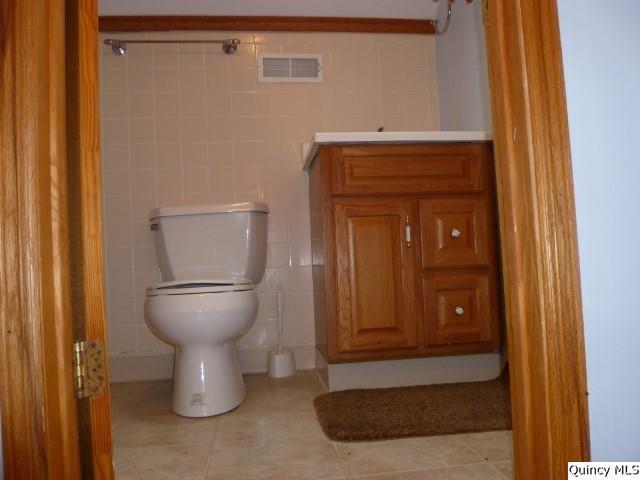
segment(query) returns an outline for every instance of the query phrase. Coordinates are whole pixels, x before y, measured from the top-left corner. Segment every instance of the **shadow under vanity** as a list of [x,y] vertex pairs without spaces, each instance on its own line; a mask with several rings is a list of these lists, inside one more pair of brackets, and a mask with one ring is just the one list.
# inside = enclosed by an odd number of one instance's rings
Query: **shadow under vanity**
[[505,362],[500,351],[501,334],[495,190],[492,146],[489,135],[482,132],[390,132],[373,134],[318,134],[307,154],[305,168],[309,173],[313,275],[317,360],[321,376],[330,390],[447,382],[484,380],[498,376]]

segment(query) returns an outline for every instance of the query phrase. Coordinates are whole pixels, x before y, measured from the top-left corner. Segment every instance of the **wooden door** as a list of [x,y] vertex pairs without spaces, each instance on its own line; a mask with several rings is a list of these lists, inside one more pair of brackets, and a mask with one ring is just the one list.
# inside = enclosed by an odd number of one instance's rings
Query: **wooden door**
[[0,392],[5,479],[112,479],[108,388],[99,398],[77,401],[74,386],[73,341],[81,335],[105,341],[102,290],[102,238],[100,226],[97,96],[97,9],[94,1],[35,0],[27,1],[4,1],[0,6],[0,102],[1,109],[0,156]]
[[416,252],[419,248],[411,234],[411,230],[417,234],[416,224],[415,203],[401,200],[386,199],[367,201],[337,201],[334,207],[336,234],[338,316],[338,351],[349,352],[389,348],[413,348],[418,346],[420,310],[417,305],[420,297],[416,284]]
[[72,338],[66,219],[64,65],[59,53],[64,51],[64,1],[5,1],[0,6],[0,107],[2,111],[0,134],[0,392],[5,479],[46,479],[50,478],[79,479],[78,426],[72,367]]

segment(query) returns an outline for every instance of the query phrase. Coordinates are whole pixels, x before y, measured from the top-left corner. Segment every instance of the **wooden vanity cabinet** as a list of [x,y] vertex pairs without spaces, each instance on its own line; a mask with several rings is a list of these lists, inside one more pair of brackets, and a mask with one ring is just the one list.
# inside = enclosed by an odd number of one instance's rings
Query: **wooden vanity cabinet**
[[317,347],[330,363],[349,361],[456,354],[491,351],[500,345],[496,231],[491,143],[469,143],[397,145],[341,145],[321,147],[309,171],[313,276]]

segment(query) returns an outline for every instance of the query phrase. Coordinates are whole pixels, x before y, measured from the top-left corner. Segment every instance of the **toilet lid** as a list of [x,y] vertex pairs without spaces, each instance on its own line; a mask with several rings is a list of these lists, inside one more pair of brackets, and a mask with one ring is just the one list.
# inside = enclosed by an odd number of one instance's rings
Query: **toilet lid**
[[171,295],[177,295],[239,291],[253,290],[254,286],[249,280],[239,279],[194,279],[190,280],[185,280],[165,282],[159,283],[151,286],[146,289],[146,296]]

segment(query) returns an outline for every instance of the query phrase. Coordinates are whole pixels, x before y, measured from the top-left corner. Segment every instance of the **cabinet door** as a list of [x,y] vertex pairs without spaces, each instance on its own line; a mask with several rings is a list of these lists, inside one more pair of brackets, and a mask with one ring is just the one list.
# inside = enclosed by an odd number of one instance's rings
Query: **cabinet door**
[[411,236],[414,223],[416,206],[414,202],[390,200],[380,201],[354,201],[336,202],[335,207],[338,304],[338,351],[345,352],[416,347],[418,342],[419,295],[416,284],[416,251],[419,247]]

